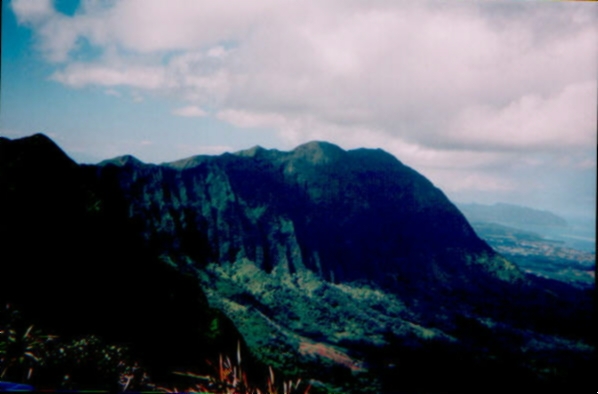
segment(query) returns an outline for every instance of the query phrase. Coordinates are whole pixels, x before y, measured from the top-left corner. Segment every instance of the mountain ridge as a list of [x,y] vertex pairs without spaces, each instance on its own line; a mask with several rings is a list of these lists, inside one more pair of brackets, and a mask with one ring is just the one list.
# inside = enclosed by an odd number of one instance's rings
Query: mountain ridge
[[125,166],[129,166],[148,165],[134,156],[126,154],[128,155],[123,155],[110,159],[104,160],[97,164],[99,166],[114,165],[123,167]]
[[[168,168],[153,168],[154,176],[150,176],[161,182],[159,189],[168,188],[170,196],[182,195],[172,203],[179,207],[164,216],[172,216],[183,204],[183,200],[198,191],[198,185],[213,184],[205,189],[206,196],[199,198],[208,203],[216,181],[226,190],[219,190],[229,195],[221,200],[237,206],[233,210],[239,214],[245,209],[250,210],[265,204],[269,207],[268,211],[281,210],[282,219],[269,219],[292,223],[289,241],[294,245],[285,254],[290,256],[291,270],[306,266],[318,273],[313,254],[304,253],[306,249],[314,248],[325,264],[338,258],[339,249],[328,247],[348,240],[332,239],[326,235],[340,225],[339,232],[356,239],[351,243],[376,244],[376,237],[366,234],[374,231],[379,238],[386,238],[386,249],[394,249],[399,258],[427,258],[419,255],[428,254],[435,243],[455,247],[473,247],[491,257],[495,254],[475,233],[447,197],[429,181],[383,150],[361,149],[346,151],[333,144],[319,141],[312,141],[287,152],[256,147],[232,154],[227,153],[217,156],[197,156],[168,164]],[[214,251],[221,260],[240,251],[252,258],[263,252],[246,250],[246,242],[240,239],[235,252]],[[269,232],[259,222],[260,218],[251,218],[252,213],[245,213],[251,233]],[[336,278],[360,279],[362,272],[351,273],[333,263]],[[375,225],[363,226],[357,223],[364,220],[386,222],[384,232],[377,230]],[[388,217],[394,217],[397,223],[407,222],[400,233],[384,234],[396,227]],[[406,255],[393,245],[397,241],[405,245],[409,244],[414,253]],[[318,236],[310,236],[308,228],[317,228]],[[358,253],[364,257],[375,250],[371,248]],[[509,267],[512,279],[518,276],[515,268]],[[233,238],[246,232],[238,228]],[[204,219],[210,221],[213,214],[205,214]],[[420,238],[428,239],[426,247],[422,244]],[[352,257],[344,254],[344,259],[351,261]],[[423,216],[428,224],[419,223]],[[272,250],[265,255],[281,253]],[[424,216],[429,211],[437,215]],[[377,219],[367,219],[371,213]],[[410,235],[413,230],[420,235]],[[423,234],[433,230],[429,236]],[[378,271],[389,271],[380,267]],[[323,273],[330,270],[323,267]],[[152,193],[147,188],[144,193]]]
[[[360,149],[346,151],[317,141],[289,152],[256,148],[217,156],[199,156],[191,166],[147,165],[127,157],[97,165],[76,165],[57,147],[39,137],[15,143],[0,138],[0,239],[9,258],[2,261],[3,272],[13,279],[0,292],[0,302],[21,302],[34,312],[74,332],[96,326],[114,338],[133,342],[148,355],[156,337],[160,351],[153,358],[153,366],[168,364],[175,357],[181,365],[193,365],[194,352],[200,353],[200,339],[215,334],[210,327],[220,327],[233,338],[236,326],[253,354],[276,368],[308,370],[327,385],[357,384],[348,392],[361,392],[360,373],[381,373],[382,387],[417,387],[417,373],[434,375],[459,387],[468,377],[462,373],[477,365],[497,384],[514,372],[523,373],[528,382],[561,380],[542,373],[544,351],[568,355],[558,366],[574,376],[583,376],[592,345],[591,293],[559,283],[526,275],[482,241],[453,203],[427,179],[382,150]],[[155,313],[177,323],[168,330],[167,341],[160,336],[160,328],[142,329],[144,322]],[[329,356],[332,350],[359,362],[366,372],[317,358],[319,349]],[[83,278],[93,278],[115,289],[122,287],[126,292],[105,294],[105,302],[93,295],[103,291]],[[78,303],[92,323],[67,321]],[[70,300],[67,278],[73,274],[82,280],[76,283],[77,300]],[[120,307],[121,295],[140,306],[132,311]],[[31,285],[49,295],[40,301],[29,290]],[[404,374],[398,383],[394,369],[397,356]],[[432,372],[425,366],[438,355],[442,355]],[[466,361],[455,361],[454,352],[466,351]],[[110,323],[115,320],[132,324],[128,329]],[[205,299],[227,315],[206,308]],[[494,360],[517,360],[513,367]],[[382,351],[391,361],[378,360]],[[59,222],[68,230],[56,231]],[[524,345],[530,354],[520,353]]]
[[500,224],[523,225],[529,226],[532,225],[543,226],[564,227],[568,226],[567,221],[554,213],[546,210],[541,210],[519,205],[504,203],[495,203],[491,205],[472,203],[457,203],[457,205],[471,221],[480,222],[496,222]]

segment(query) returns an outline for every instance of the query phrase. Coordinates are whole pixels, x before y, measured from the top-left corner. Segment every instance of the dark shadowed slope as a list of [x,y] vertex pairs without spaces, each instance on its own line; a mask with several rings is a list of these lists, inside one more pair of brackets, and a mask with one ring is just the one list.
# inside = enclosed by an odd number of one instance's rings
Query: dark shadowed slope
[[18,140],[0,139],[0,240],[2,257],[0,261],[0,304],[10,303],[25,314],[36,326],[63,336],[97,334],[109,341],[131,345],[135,357],[142,360],[159,381],[174,367],[201,364],[208,353],[235,349],[238,335],[231,323],[218,312],[209,308],[195,277],[182,275],[164,263],[144,245],[136,229],[118,203],[107,201],[89,171],[73,162],[51,141],[42,134]]
[[[132,216],[144,222],[145,233],[155,244],[166,238],[165,245],[200,262],[232,261],[246,256],[268,271],[277,268],[291,271],[309,269],[332,281],[372,280],[396,290],[423,280],[428,287],[478,286],[470,280],[473,275],[509,281],[522,280],[522,275],[513,266],[496,255],[474,232],[462,215],[446,197],[426,179],[384,151],[361,149],[347,152],[330,143],[310,142],[288,153],[256,147],[246,151],[214,157],[201,156],[173,163],[166,167],[137,165],[119,172],[108,164],[99,168],[100,178],[118,185],[128,197]],[[201,251],[196,248],[198,240],[203,245]]]

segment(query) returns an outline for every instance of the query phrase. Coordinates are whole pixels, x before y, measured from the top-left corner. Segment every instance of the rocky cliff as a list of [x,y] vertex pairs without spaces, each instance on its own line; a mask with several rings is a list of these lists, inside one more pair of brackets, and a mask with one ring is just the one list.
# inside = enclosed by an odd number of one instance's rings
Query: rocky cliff
[[149,243],[181,262],[186,261],[200,266],[212,262],[232,262],[248,259],[267,272],[276,271],[293,272],[309,270],[330,282],[370,281],[399,292],[403,289],[471,290],[478,291],[490,281],[520,282],[523,277],[517,269],[499,256],[483,241],[479,239],[462,215],[440,190],[425,178],[382,150],[361,149],[346,151],[326,142],[309,142],[289,152],[256,148],[219,156],[199,156],[159,166],[143,164],[136,160],[122,158],[102,163],[96,170],[103,189],[126,200],[129,217],[137,222]]

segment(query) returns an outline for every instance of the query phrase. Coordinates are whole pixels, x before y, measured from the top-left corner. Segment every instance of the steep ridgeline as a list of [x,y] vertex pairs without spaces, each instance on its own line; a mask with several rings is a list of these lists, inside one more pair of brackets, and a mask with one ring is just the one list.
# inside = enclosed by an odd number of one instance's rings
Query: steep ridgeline
[[481,293],[501,282],[522,282],[523,275],[478,237],[461,214],[439,189],[421,175],[382,150],[360,149],[347,151],[326,142],[310,142],[290,152],[264,149],[260,147],[222,156],[198,156],[160,166],[143,164],[130,156],[102,162],[97,169],[102,188],[126,201],[129,216],[136,222],[150,244],[176,260],[179,265],[233,262],[248,259],[267,272],[294,272],[309,270],[330,282],[368,281],[398,292]]

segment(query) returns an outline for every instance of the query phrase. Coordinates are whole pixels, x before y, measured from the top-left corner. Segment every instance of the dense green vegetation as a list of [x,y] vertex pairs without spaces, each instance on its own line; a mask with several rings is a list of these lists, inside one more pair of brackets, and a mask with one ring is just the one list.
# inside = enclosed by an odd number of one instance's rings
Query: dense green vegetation
[[517,381],[519,386],[532,388],[566,386],[572,382],[584,387],[590,384],[591,369],[595,362],[594,345],[586,339],[564,335],[544,334],[508,321],[489,317],[489,311],[474,311],[445,298],[439,305],[438,300],[416,299],[406,303],[396,296],[365,283],[331,284],[308,272],[290,274],[282,272],[267,274],[250,261],[244,260],[232,264],[210,265],[200,272],[201,281],[211,304],[223,310],[233,320],[257,358],[290,374],[308,376],[314,380],[314,388],[334,392],[409,392],[423,387],[440,392],[447,389],[471,390],[470,374],[483,377],[495,387],[506,388]]

